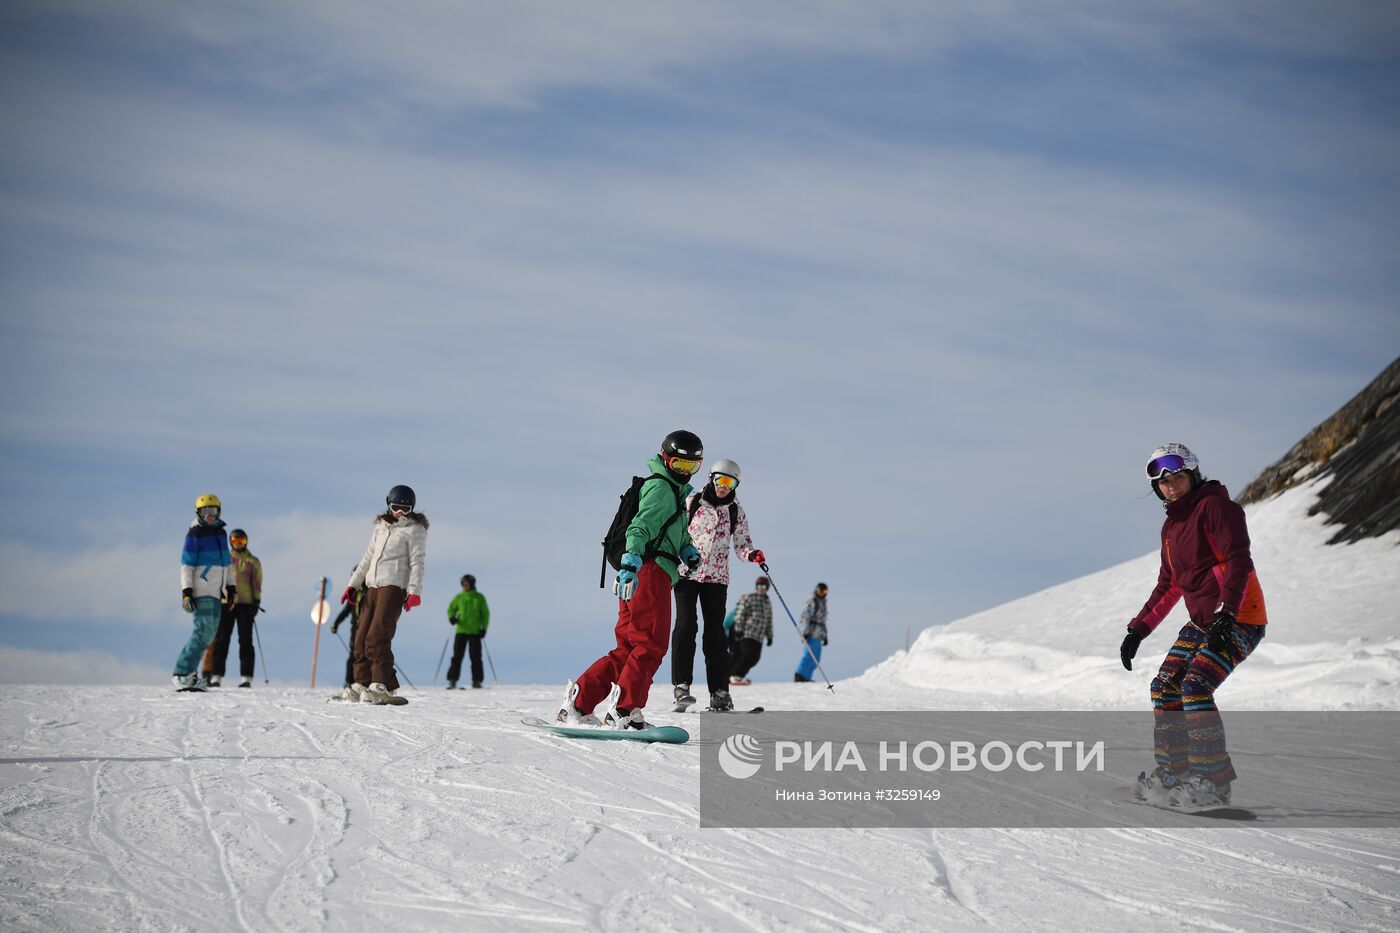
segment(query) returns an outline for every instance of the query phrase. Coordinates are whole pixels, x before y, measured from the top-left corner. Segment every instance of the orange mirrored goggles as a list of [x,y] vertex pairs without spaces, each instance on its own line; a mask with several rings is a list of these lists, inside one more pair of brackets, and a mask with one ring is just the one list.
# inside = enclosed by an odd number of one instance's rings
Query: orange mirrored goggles
[[230,537],[230,543],[236,545],[246,545],[248,539],[246,536],[236,535]]
[[677,457],[673,457],[668,460],[666,464],[669,469],[677,473],[689,476],[697,472],[700,468],[703,462],[701,459],[688,459]]
[[712,474],[711,481],[716,487],[721,488],[731,489],[737,485],[737,481],[734,477],[724,474]]

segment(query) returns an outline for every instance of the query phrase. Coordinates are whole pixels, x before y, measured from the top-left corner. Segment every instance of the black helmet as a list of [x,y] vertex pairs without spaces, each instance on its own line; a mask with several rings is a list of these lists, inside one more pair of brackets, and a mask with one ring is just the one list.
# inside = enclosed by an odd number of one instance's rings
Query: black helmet
[[770,582],[767,576],[762,576],[762,575],[756,578],[755,584],[756,588],[760,586],[765,587],[769,586]]
[[684,430],[676,430],[667,435],[661,444],[660,453],[662,461],[673,477],[683,482],[698,471],[702,464],[704,454],[703,445],[699,437],[692,432]]
[[409,511],[413,511],[416,505],[416,496],[412,488],[406,485],[395,485],[386,496],[386,505],[391,508],[396,505],[407,507]]
[[469,585],[475,589],[476,579],[472,574],[466,574],[461,577],[461,583],[465,585]]

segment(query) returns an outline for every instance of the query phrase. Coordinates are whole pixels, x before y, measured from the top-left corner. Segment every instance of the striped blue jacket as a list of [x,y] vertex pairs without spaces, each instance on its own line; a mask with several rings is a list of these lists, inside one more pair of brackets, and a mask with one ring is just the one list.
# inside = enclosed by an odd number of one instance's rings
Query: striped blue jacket
[[192,589],[196,597],[209,596],[222,597],[225,587],[235,585],[231,556],[225,524],[221,519],[207,525],[195,520],[186,535],[181,556],[181,589]]

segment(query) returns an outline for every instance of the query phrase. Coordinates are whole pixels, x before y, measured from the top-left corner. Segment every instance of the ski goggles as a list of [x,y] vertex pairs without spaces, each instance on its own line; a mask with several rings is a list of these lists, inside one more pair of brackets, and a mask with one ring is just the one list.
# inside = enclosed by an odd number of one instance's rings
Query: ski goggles
[[713,474],[711,480],[714,486],[718,488],[732,489],[736,486],[738,481],[734,477],[724,474]]
[[246,546],[248,540],[246,536],[230,536],[230,542],[231,546],[240,547]]
[[692,475],[699,470],[703,462],[701,459],[689,459],[678,457],[672,457],[665,462],[667,467],[674,472],[687,476]]
[[1188,468],[1186,460],[1179,455],[1171,454],[1156,458],[1149,462],[1146,469],[1148,480],[1153,481],[1159,480],[1165,475],[1184,471]]
[[197,516],[201,519],[207,522],[212,521],[219,517],[220,512],[220,508],[216,506],[207,506],[197,510]]
[[391,513],[398,515],[409,514],[413,511],[413,507],[409,505],[400,503],[394,503],[389,506]]

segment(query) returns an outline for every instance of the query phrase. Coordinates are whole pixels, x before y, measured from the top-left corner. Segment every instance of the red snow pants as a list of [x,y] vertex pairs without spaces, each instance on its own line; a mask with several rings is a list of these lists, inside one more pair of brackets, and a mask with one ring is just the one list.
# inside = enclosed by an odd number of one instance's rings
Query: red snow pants
[[666,654],[671,628],[671,584],[669,575],[653,561],[646,561],[638,575],[636,591],[630,601],[619,600],[618,619],[615,627],[616,647],[591,665],[578,679],[579,690],[575,703],[582,712],[589,713],[607,697],[613,682],[622,688],[617,708],[628,711],[645,707],[652,681]]

